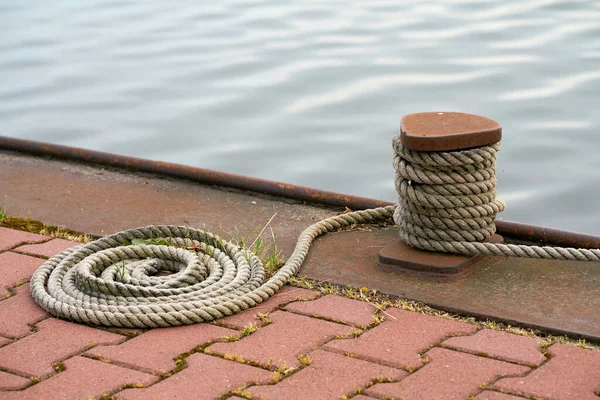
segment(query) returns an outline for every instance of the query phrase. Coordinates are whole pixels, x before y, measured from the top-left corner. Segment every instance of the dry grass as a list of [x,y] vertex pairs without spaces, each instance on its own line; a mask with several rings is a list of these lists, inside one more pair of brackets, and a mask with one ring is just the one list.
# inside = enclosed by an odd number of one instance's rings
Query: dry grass
[[39,234],[56,238],[59,238],[83,243],[87,243],[95,239],[91,235],[65,228],[61,228],[52,224],[46,224],[40,221],[29,218],[24,218],[7,216],[3,209],[0,206],[0,226],[23,231]]

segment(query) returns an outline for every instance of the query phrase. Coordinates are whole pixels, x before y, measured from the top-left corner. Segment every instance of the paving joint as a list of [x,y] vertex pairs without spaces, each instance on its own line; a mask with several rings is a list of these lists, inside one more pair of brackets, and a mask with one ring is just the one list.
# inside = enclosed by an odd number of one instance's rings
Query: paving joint
[[140,372],[150,374],[158,377],[161,375],[155,373],[152,369],[148,368],[139,367],[129,363],[111,359],[106,357],[98,356],[93,354],[89,354],[84,352],[76,355],[74,357],[78,356],[82,357],[107,364],[114,365]]
[[[29,328],[29,333],[26,334],[18,337],[9,337],[11,336],[7,337],[13,341],[10,343],[15,343],[26,338],[35,333],[39,330],[37,326],[37,324],[53,318],[52,316],[46,316],[32,323],[26,323]],[[5,299],[3,300],[7,300],[15,296],[16,296],[16,294]]]
[[305,313],[293,310],[280,309],[279,311],[281,311],[297,315],[304,316],[316,319],[334,323],[354,328],[365,331],[370,325],[360,325],[347,323],[343,321],[336,319],[328,317]]
[[[47,257],[45,257],[33,254],[29,254],[23,253],[17,250],[17,248],[26,245],[32,245],[43,244],[49,242],[55,238],[48,238],[47,240],[37,241],[26,241],[20,242],[16,244],[11,247],[0,249],[0,254],[2,253],[9,252],[13,252],[26,255],[33,256],[33,257],[47,259]],[[23,231],[26,232],[28,231]]]
[[534,364],[530,364],[504,359],[489,353],[463,350],[450,346],[440,344],[431,348],[437,347],[453,351],[462,353],[469,354],[476,356],[490,359],[527,367],[534,369],[540,367],[548,361],[546,360],[542,363],[538,365]]
[[29,283],[29,279],[22,279],[12,284],[5,288],[5,289],[8,294],[8,295],[5,294],[4,298],[0,299],[0,301],[2,301],[7,300],[17,295],[16,294],[15,289],[28,283]]
[[[229,361],[244,365],[248,365],[262,369],[269,372],[276,372],[281,368],[281,366],[265,364],[257,361],[245,358],[241,355],[229,353],[223,353],[214,351],[207,348],[203,348],[202,351],[203,354],[220,358]],[[286,369],[285,365],[283,368]]]
[[[15,253],[32,257],[39,258],[44,260],[48,260],[50,257],[45,256],[27,252],[21,251],[20,251],[17,249],[12,249],[11,252]],[[36,244],[40,244],[42,243],[38,243]],[[47,243],[46,241],[45,243]]]

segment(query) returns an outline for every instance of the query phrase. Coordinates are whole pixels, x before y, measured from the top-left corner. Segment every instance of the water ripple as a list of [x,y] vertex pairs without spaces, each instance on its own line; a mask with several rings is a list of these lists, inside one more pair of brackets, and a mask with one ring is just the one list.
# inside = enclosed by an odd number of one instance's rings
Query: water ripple
[[385,76],[381,76],[360,80],[344,87],[330,92],[300,98],[285,109],[293,113],[306,111],[315,108],[347,101],[359,96],[385,89],[388,90],[405,86],[422,85],[450,85],[469,81],[482,78],[490,75],[492,71],[477,71],[468,73],[448,74],[409,74]]
[[499,99],[504,100],[528,100],[551,97],[561,95],[567,91],[578,87],[584,84],[600,79],[600,71],[596,71],[594,72],[587,72],[549,81],[545,86],[537,88],[507,92],[499,95]]
[[511,201],[502,218],[600,233],[592,199],[599,196],[600,113],[596,112],[600,99],[600,3],[596,0],[490,0],[281,2],[276,0],[170,1],[141,2],[101,0],[50,2],[35,0],[3,0],[0,5],[0,124],[1,134],[169,161],[395,201],[390,143],[403,114],[431,110],[464,111],[486,115],[502,122],[504,138],[499,163],[499,194]]

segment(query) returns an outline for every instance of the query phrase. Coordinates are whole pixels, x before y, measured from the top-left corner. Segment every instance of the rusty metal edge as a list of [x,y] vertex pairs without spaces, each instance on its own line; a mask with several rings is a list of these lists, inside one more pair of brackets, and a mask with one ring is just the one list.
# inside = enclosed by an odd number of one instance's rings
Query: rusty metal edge
[[105,166],[192,180],[204,184],[213,185],[261,193],[302,201],[340,207],[348,206],[357,209],[362,209],[385,206],[393,203],[337,193],[257,178],[250,177],[179,164],[145,159],[67,146],[9,137],[0,136],[0,149],[7,150],[39,156],[51,157],[95,164]]
[[[232,188],[318,204],[337,207],[347,207],[354,210],[386,206],[395,204],[391,202],[338,193],[284,183],[173,163],[145,159],[79,148],[10,137],[0,136],[0,149],[44,157],[51,157],[123,169],[192,180],[204,184]],[[496,224],[498,233],[515,239],[560,246],[587,248],[600,248],[600,236],[573,232],[497,219]]]

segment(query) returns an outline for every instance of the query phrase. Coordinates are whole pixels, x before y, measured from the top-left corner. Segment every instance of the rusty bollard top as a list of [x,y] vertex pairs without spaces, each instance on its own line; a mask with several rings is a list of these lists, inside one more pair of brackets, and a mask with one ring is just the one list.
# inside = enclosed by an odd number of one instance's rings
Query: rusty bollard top
[[418,151],[455,151],[488,145],[500,141],[502,134],[502,126],[497,122],[488,118],[472,114],[453,112],[426,112],[406,115],[401,121],[401,144],[408,149]]

